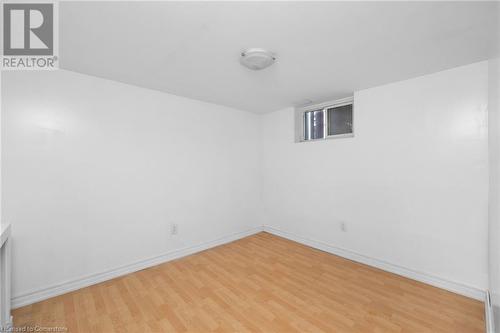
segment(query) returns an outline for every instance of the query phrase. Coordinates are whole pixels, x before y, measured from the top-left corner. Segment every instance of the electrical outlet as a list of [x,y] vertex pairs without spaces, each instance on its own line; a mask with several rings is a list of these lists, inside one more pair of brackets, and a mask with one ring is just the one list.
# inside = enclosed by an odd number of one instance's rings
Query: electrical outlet
[[346,232],[347,231],[346,224],[345,222],[341,222],[340,224],[340,228],[342,232]]
[[178,233],[178,224],[174,223],[171,226],[171,235],[177,235]]

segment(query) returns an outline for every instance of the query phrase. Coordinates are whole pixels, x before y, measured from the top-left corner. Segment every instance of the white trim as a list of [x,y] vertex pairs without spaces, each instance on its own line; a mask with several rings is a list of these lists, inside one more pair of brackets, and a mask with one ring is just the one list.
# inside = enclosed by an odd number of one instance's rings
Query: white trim
[[485,299],[484,304],[485,302],[485,322],[486,330],[485,328],[486,333],[494,333],[494,328],[493,311],[492,307],[490,294],[489,291],[486,291]]
[[346,134],[328,135],[323,138],[314,139],[306,140],[304,140],[296,143],[301,143],[312,142],[328,140],[333,139],[352,138],[354,137],[354,133],[344,133]]
[[205,242],[192,246],[171,251],[161,255],[98,273],[63,282],[44,288],[37,289],[12,297],[12,309],[23,306],[28,305],[89,286],[115,278],[134,272],[170,261],[202,251],[221,245],[252,235],[263,231],[262,226],[244,231],[235,233],[210,241]]
[[5,328],[8,328],[12,326],[11,305],[11,276],[12,272],[11,257],[11,252],[12,242],[10,237],[11,233],[11,224],[2,224],[0,230],[0,325]]
[[345,249],[334,246],[321,241],[314,240],[307,238],[269,226],[263,226],[264,231],[326,252],[336,255],[386,271],[424,283],[478,300],[484,301],[486,293],[485,291],[474,287],[468,286],[458,282],[448,280],[425,273],[417,271],[374,258]]
[[337,107],[352,104],[354,103],[354,96],[351,96],[344,98],[326,102],[299,107],[295,109],[302,113],[310,111],[321,110],[327,108]]
[[31,304],[115,278],[202,251],[264,231],[336,255],[374,267],[409,278],[482,301],[485,300],[486,295],[485,291],[456,282],[443,279],[409,269],[347,250],[330,245],[326,243],[306,238],[268,226],[263,226],[232,234],[193,246],[171,251],[159,256],[143,260],[106,271],[82,277],[47,287],[30,291],[12,298],[12,309]]
[[11,233],[11,224],[2,225],[0,227],[0,247],[3,246],[7,239],[10,237]]

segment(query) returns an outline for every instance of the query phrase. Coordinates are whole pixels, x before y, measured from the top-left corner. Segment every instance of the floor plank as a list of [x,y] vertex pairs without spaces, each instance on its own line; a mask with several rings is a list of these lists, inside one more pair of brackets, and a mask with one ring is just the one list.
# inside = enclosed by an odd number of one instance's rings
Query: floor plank
[[372,332],[484,332],[484,307],[483,303],[409,279],[360,264],[263,232],[234,242],[186,257],[12,311],[15,326],[66,327],[69,332],[337,332],[367,333]]

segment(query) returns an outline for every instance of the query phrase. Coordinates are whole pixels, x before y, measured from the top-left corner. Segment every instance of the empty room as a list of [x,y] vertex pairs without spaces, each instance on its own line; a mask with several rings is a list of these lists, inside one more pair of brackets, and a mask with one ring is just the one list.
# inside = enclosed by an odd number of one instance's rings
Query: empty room
[[84,333],[187,332],[459,333],[500,332],[500,2],[496,1],[86,1],[1,1],[1,129],[0,332],[67,332]]

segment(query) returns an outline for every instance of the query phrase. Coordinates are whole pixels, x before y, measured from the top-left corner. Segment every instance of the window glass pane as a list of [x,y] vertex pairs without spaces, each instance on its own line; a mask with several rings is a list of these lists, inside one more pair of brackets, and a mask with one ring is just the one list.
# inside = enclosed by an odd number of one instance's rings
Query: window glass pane
[[324,138],[324,113],[321,109],[317,111],[310,111],[304,113],[304,140],[311,140]]
[[353,122],[352,115],[352,104],[343,106],[331,108],[327,110],[328,116],[328,135],[335,135],[352,133]]

